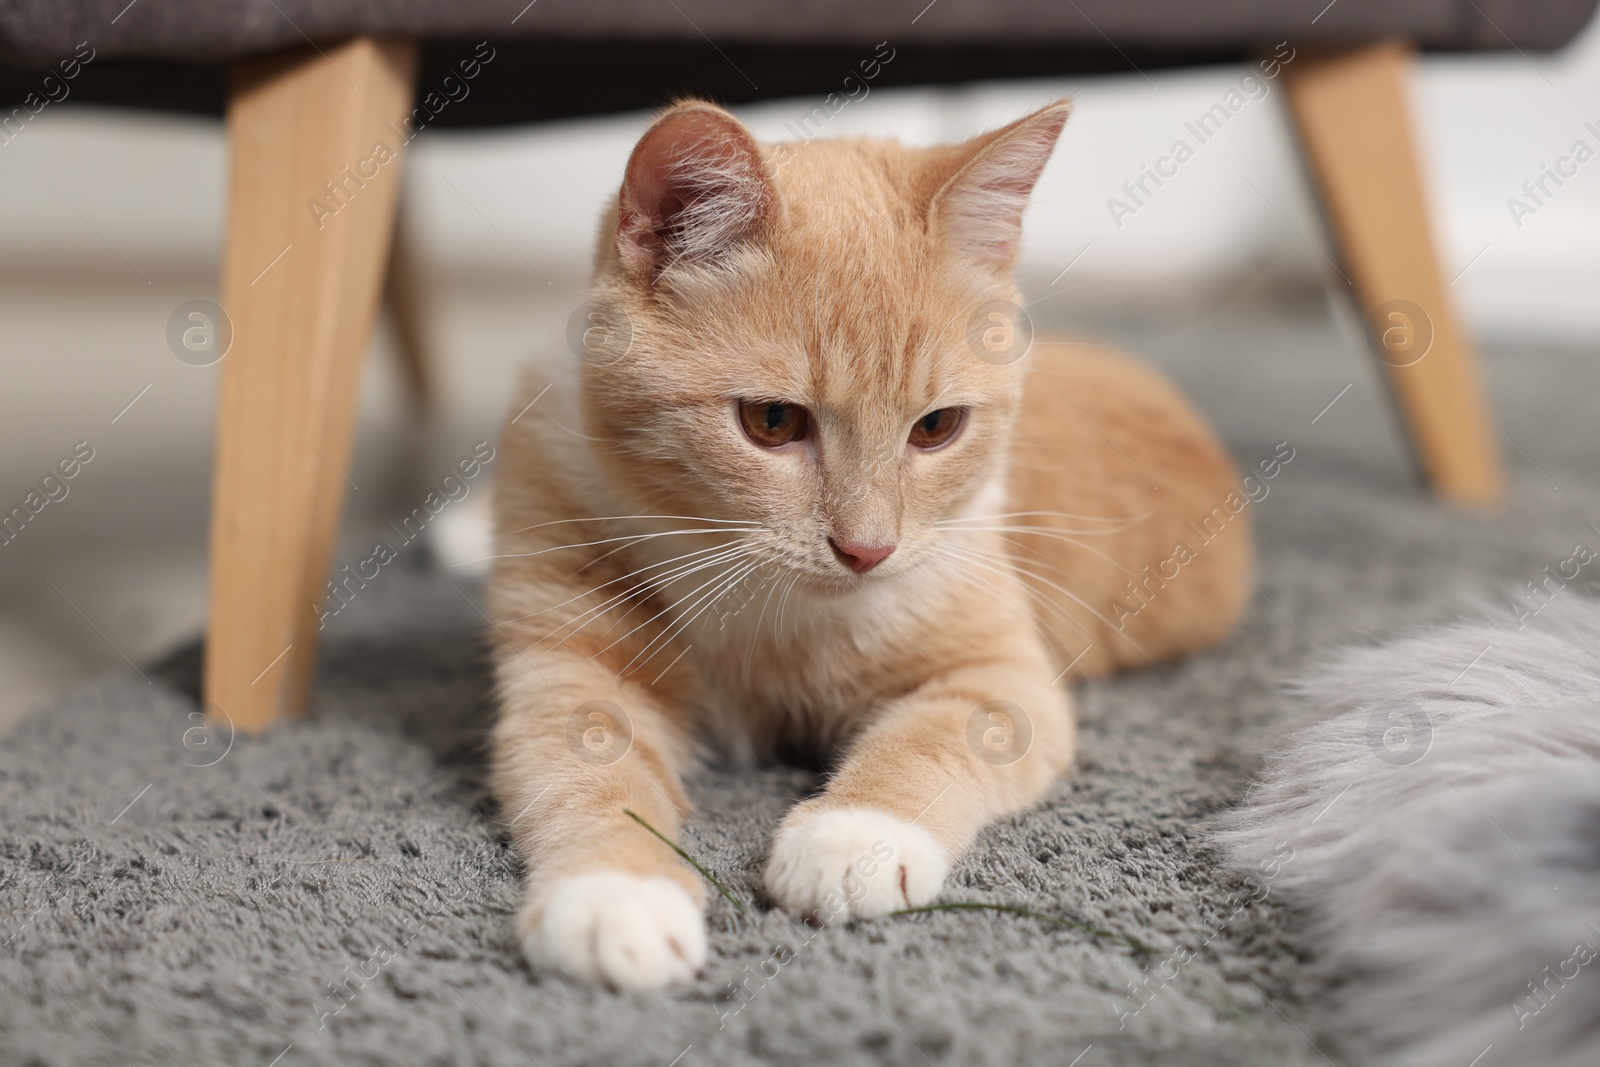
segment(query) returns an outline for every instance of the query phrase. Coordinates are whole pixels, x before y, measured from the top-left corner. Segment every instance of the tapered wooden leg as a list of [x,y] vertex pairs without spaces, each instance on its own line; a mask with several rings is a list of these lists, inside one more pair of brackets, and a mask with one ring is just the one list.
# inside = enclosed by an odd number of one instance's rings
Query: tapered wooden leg
[[255,732],[302,705],[312,672],[322,592],[346,488],[362,356],[371,333],[392,232],[405,136],[404,117],[412,106],[416,46],[358,39],[340,47],[253,62],[236,69],[228,112],[231,159],[231,191],[222,284],[223,307],[233,322],[233,343],[222,363],[213,493],[205,699],[241,730]]
[[384,302],[395,328],[395,337],[403,372],[414,402],[424,411],[432,405],[434,384],[428,350],[424,291],[421,281],[412,232],[407,224],[403,203],[396,228],[385,281]]
[[1405,96],[1414,54],[1407,45],[1389,42],[1335,54],[1303,55],[1284,68],[1289,105],[1345,266],[1424,475],[1443,498],[1477,506],[1494,501],[1502,491],[1503,475],[1476,363],[1454,315],[1432,236]]

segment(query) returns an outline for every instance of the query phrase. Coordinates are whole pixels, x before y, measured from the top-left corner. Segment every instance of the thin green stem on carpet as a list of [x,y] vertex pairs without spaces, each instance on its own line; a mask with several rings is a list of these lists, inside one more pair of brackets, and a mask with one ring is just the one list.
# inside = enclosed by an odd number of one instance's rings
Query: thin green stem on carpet
[[633,819],[677,853],[681,857],[690,864],[703,876],[743,915],[746,911],[744,907],[717,878],[679,846],[661,833],[643,818],[632,810],[624,808],[624,813]]
[[986,910],[1003,912],[1079,929],[1097,938],[1108,938],[1122,942],[1138,955],[1157,955],[1156,950],[1133,937],[1102,929],[1078,920],[1049,915],[1014,906],[976,902],[953,902],[899,910],[890,913],[891,917],[946,910]]

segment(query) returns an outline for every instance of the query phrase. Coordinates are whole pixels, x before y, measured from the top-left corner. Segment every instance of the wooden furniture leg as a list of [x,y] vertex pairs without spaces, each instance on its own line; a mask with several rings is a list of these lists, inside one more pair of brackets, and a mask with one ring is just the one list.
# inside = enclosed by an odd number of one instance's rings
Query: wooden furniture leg
[[1406,87],[1414,53],[1405,43],[1388,42],[1335,54],[1303,55],[1283,68],[1289,105],[1342,259],[1422,471],[1440,496],[1457,503],[1485,506],[1502,493],[1503,475],[1476,363],[1454,315],[1436,255],[1406,103]]
[[395,338],[405,378],[414,402],[424,413],[431,406],[434,388],[426,337],[425,299],[412,234],[406,222],[406,212],[402,201],[398,214],[385,282],[384,302],[395,329]]
[[223,306],[233,323],[233,342],[221,368],[212,509],[209,610],[204,689],[209,712],[224,714],[237,729],[254,732],[303,705],[314,663],[318,614],[346,487],[362,359],[376,312],[394,218],[416,63],[415,45],[359,38],[340,47],[249,62],[236,69],[228,109],[231,187],[222,283]]

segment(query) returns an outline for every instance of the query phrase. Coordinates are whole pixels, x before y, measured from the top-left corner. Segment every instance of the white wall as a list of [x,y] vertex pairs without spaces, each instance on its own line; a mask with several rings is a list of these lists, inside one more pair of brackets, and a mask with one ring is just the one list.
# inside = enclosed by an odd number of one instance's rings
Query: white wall
[[[1024,266],[1038,292],[1082,251],[1083,255],[1057,286],[1099,284],[1129,289],[1235,272],[1267,260],[1283,271],[1318,272],[1328,269],[1309,241],[1328,248],[1287,127],[1279,88],[1248,104],[1134,215],[1114,225],[1106,199],[1185,134],[1184,125],[1223,97],[1246,70],[1241,66],[1158,72],[944,91],[881,90],[839,112],[826,133],[894,135],[914,144],[956,138],[1002,123],[1035,104],[1071,92],[1079,105],[1031,210]],[[1453,289],[1469,326],[1484,339],[1586,343],[1600,341],[1600,162],[1591,161],[1532,216],[1515,225],[1505,202],[1581,138],[1600,152],[1600,136],[1583,128],[1588,120],[1600,131],[1600,29],[1593,27],[1557,56],[1425,57],[1414,82],[1413,102],[1447,275],[1467,269]],[[46,113],[0,155],[0,267],[81,260],[120,270],[188,263],[210,270],[220,241],[225,161],[219,126],[193,121],[63,109]],[[543,286],[529,263],[551,276],[584,270],[600,205],[615,188],[627,152],[646,117],[630,116],[475,134],[431,134],[416,142],[410,191],[414,222],[435,269],[451,275],[488,270]],[[818,101],[788,100],[739,109],[759,134],[776,138]]]

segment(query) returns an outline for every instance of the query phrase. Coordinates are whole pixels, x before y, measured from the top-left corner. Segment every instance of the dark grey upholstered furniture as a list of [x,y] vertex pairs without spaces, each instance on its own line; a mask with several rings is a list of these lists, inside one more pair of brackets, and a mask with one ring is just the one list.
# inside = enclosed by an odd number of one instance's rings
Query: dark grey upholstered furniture
[[825,46],[889,39],[906,46],[1070,47],[1184,54],[1206,51],[1238,53],[1252,45],[1286,38],[1302,44],[1345,45],[1401,35],[1428,49],[1549,49],[1565,43],[1583,26],[1595,6],[1588,0],[1408,0],[1063,0],[893,0],[874,4],[851,0],[799,0],[781,5],[750,0],[538,0],[448,0],[246,0],[234,4],[215,0],[9,0],[0,6],[0,60],[48,64],[90,38],[106,58],[158,60],[189,64],[224,63],[273,51],[364,35],[425,40],[473,40],[683,44]]
[[1282,39],[1302,48],[1352,46],[1394,36],[1427,50],[1550,49],[1568,42],[1591,17],[1596,0],[1171,0],[802,0],[781,4],[746,0],[485,0],[82,0],[0,0],[0,101],[13,105],[38,84],[28,70],[49,66],[88,40],[98,57],[73,96],[75,100],[223,113],[227,63],[360,35],[423,41],[422,84],[450,70],[466,43],[487,39],[508,58],[471,106],[440,117],[440,125],[479,125],[563,117],[658,105],[676,94],[699,93],[730,103],[832,90],[866,44],[888,39],[899,53],[878,84],[917,84],[1118,71],[1242,58]]
[[[1432,247],[1404,104],[1403,80],[1411,48],[1544,50],[1568,42],[1589,19],[1598,0],[896,0],[446,0],[0,0],[0,127],[26,125],[60,84],[59,61],[77,55],[68,101],[227,114],[232,148],[231,205],[221,293],[235,333],[222,373],[214,496],[206,696],[211,712],[253,731],[302,703],[315,655],[315,616],[342,501],[359,363],[380,297],[390,249],[404,124],[417,86],[438,86],[485,46],[496,58],[479,71],[469,100],[426,121],[441,126],[518,122],[652,106],[689,92],[729,102],[827,92],[881,41],[896,49],[877,86],[1117,71],[1253,57],[1287,41],[1301,58],[1285,68],[1287,97],[1355,298],[1365,314],[1423,471],[1442,496],[1469,503],[1493,500],[1501,481],[1473,361],[1455,326]],[[306,200],[353,165],[361,174],[334,220],[307,218]],[[371,161],[376,140],[394,140],[392,158]]]

